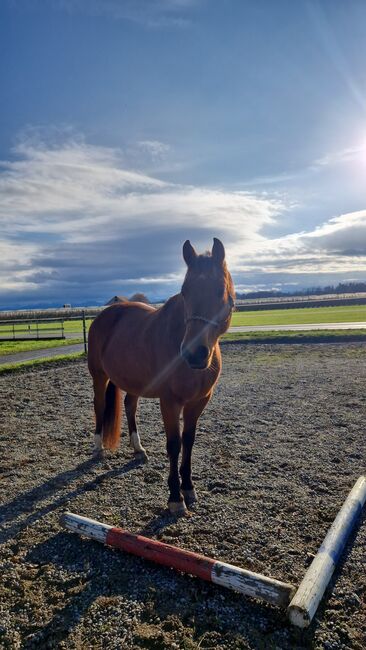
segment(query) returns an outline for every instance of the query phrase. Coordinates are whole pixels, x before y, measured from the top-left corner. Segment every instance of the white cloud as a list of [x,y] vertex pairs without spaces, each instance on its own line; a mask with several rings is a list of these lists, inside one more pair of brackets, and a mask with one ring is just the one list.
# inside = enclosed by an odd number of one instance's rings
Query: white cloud
[[116,282],[140,285],[151,283],[154,277],[156,284],[173,283],[174,274],[182,271],[181,245],[188,236],[200,248],[211,245],[213,236],[222,236],[233,260],[251,250],[262,241],[261,231],[284,207],[280,200],[244,192],[233,192],[222,189],[171,184],[122,166],[122,155],[116,150],[89,145],[75,138],[52,146],[32,138],[24,138],[14,151],[16,159],[0,163],[0,220],[3,237],[2,245],[6,255],[23,260],[21,271],[13,265],[10,279],[2,276],[3,286],[16,290],[18,281],[19,292],[24,293],[24,282],[28,280],[30,290],[46,295],[52,290],[60,296],[68,287],[75,295],[92,294],[95,284]]
[[200,252],[211,245],[213,236],[220,236],[225,244],[231,269],[238,286],[288,286],[295,282],[308,285],[312,277],[339,277],[348,273],[355,277],[366,272],[366,210],[336,216],[309,232],[303,231],[272,239],[264,235],[266,226],[273,224],[286,209],[295,209],[277,195],[168,183],[129,168],[124,153],[117,150],[89,145],[78,138],[60,140],[52,145],[33,137],[23,139],[14,150],[14,159],[0,163],[0,222],[2,237],[0,244],[0,266],[1,298],[4,304],[29,301],[70,302],[104,300],[110,295],[144,288],[151,295],[165,296],[178,288],[184,269],[181,253],[182,242],[188,237]]
[[326,154],[318,159],[314,161],[313,166],[314,168],[331,166],[356,160],[366,159],[366,142],[356,146],[345,148],[341,150],[331,152]]
[[258,272],[270,274],[279,273],[285,273],[289,276],[311,274],[337,274],[366,273],[366,209],[360,211],[344,214],[332,218],[312,231],[295,233],[280,238],[267,241],[263,243],[260,253],[247,259],[246,264],[240,267],[241,272]]
[[165,159],[166,155],[170,150],[170,146],[169,145],[156,140],[143,140],[138,142],[138,146],[151,157],[153,161],[158,160]]
[[[117,20],[125,20],[136,23],[148,28],[181,28],[190,25],[192,10],[201,5],[205,0],[48,0],[49,4],[56,10],[74,14],[79,14],[95,16],[103,16]],[[44,0],[11,0],[12,5],[20,9],[43,10]]]
[[129,285],[137,286],[138,285],[167,285],[172,284],[176,285],[180,283],[182,279],[182,274],[176,273],[171,273],[164,276],[159,277],[155,276],[149,277],[143,277],[131,278],[124,280],[124,284],[128,286]]
[[258,187],[264,187],[271,185],[287,186],[293,181],[303,184],[311,178],[339,165],[348,165],[350,162],[354,168],[359,168],[366,167],[366,138],[358,144],[326,153],[305,166],[295,169],[290,172],[286,171],[276,174],[259,176],[240,182],[240,186],[251,188]]

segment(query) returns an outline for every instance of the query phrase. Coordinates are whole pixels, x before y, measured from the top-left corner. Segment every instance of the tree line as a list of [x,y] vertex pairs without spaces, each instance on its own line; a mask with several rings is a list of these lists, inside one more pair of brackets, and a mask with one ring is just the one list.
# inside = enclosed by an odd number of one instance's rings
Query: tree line
[[355,293],[366,292],[366,282],[342,282],[335,286],[334,285],[330,285],[323,287],[312,287],[301,290],[297,290],[293,292],[284,292],[277,290],[262,290],[236,294],[238,299],[281,297],[287,297],[306,296],[317,295],[336,294]]

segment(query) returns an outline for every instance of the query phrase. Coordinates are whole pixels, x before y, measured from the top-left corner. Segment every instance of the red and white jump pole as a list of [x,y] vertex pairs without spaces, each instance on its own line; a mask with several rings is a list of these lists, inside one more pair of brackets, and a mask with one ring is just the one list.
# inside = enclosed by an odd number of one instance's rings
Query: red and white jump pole
[[133,534],[120,528],[110,526],[91,519],[67,512],[62,517],[62,524],[69,530],[149,560],[198,577],[204,580],[217,584],[278,606],[287,607],[295,591],[295,586],[222,562],[217,561],[208,557],[141,536]]
[[138,535],[131,534],[123,529],[104,524],[89,518],[70,513],[62,515],[61,523],[69,530],[154,562],[167,566],[275,605],[287,607],[290,622],[301,628],[307,627],[313,618],[349,536],[366,501],[366,476],[361,476],[355,484],[345,501],[314,559],[297,590],[294,586],[256,573],[154,540]]

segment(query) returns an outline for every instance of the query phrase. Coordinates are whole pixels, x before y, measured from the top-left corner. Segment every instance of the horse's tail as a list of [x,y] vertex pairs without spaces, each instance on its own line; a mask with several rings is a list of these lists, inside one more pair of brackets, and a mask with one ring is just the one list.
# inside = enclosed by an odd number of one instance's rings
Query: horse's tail
[[105,399],[105,405],[103,417],[103,446],[107,449],[115,450],[118,447],[121,433],[121,390],[110,381],[109,382],[106,390]]

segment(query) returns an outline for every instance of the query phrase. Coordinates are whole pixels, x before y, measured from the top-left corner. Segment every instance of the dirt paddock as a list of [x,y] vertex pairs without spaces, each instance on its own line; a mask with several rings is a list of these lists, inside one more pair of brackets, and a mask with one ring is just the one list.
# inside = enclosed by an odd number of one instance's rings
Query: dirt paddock
[[93,425],[91,384],[84,361],[37,367],[0,377],[2,419],[0,493],[1,550],[0,567],[0,648],[127,649],[131,648],[172,649],[307,648],[364,649],[366,636],[366,524],[363,516],[311,627],[303,633],[290,627],[283,612],[214,586],[77,537],[61,529],[58,517],[66,509],[281,579],[298,584],[353,483],[366,469],[365,421],[366,399],[366,344],[335,345],[228,345],[223,348],[224,370],[213,399],[202,416],[193,455],[193,470],[199,501],[189,517],[176,520],[166,513],[168,464],[158,402],[142,400],[139,409],[140,434],[150,456],[147,466],[135,462],[123,436],[120,451],[98,462],[91,460]]

